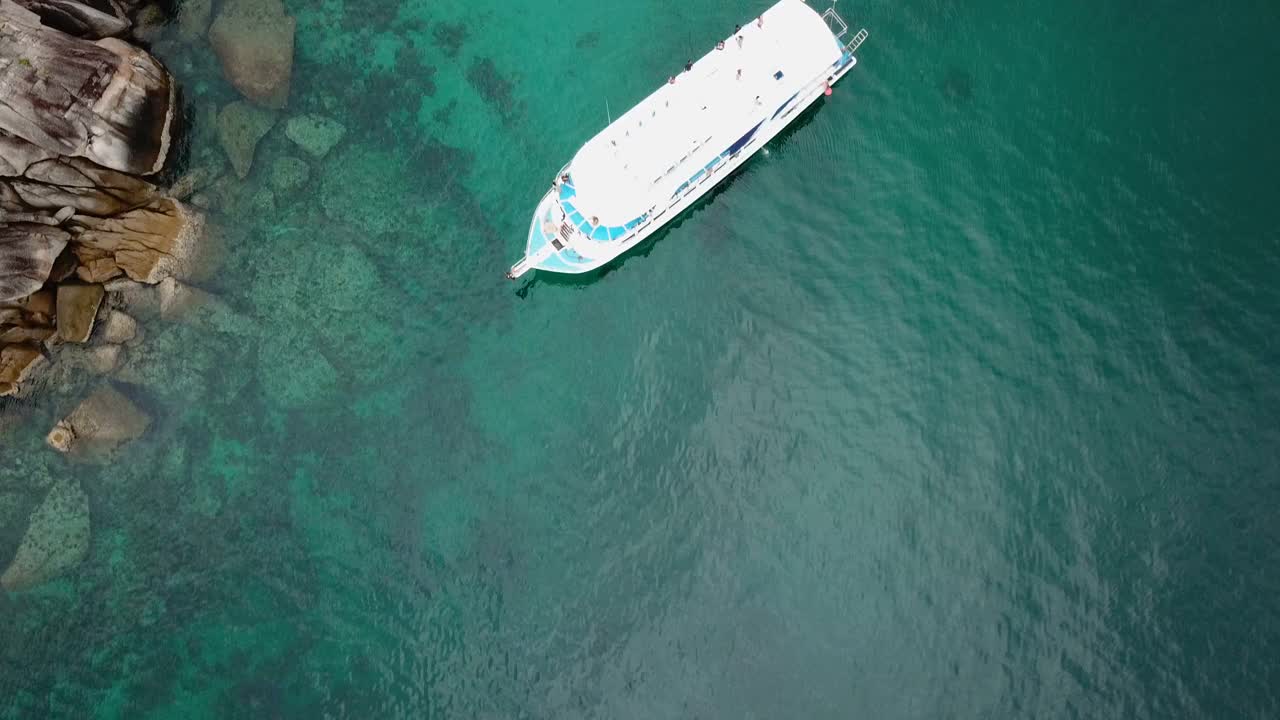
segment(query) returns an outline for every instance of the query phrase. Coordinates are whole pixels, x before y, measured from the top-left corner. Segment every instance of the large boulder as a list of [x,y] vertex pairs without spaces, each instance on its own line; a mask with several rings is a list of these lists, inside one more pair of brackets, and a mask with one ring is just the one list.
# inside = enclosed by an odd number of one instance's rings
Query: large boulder
[[318,159],[323,157],[342,140],[346,133],[346,128],[338,121],[319,115],[301,115],[289,119],[285,126],[285,136],[309,154]]
[[44,24],[80,38],[93,39],[122,35],[130,29],[131,23],[121,7],[111,0],[14,0],[20,5],[35,13]]
[[242,101],[238,101],[229,104],[220,111],[217,121],[218,136],[237,175],[242,179],[247,177],[251,168],[257,144],[275,124],[277,116],[274,112],[262,109]]
[[87,555],[90,538],[89,499],[75,480],[64,479],[55,483],[43,501],[31,515],[28,528],[12,561],[0,578],[0,586],[9,591],[17,591],[34,587],[56,577],[77,566]]
[[114,214],[146,204],[159,194],[155,186],[136,177],[102,167],[82,158],[67,158],[0,130],[0,210],[9,212],[42,211],[52,213],[67,207],[78,213],[102,216]]
[[0,222],[0,303],[15,300],[29,295],[39,290],[49,277],[55,260],[65,247],[70,238],[67,232],[59,228],[43,224],[19,222],[14,223]]
[[51,430],[46,439],[50,446],[62,452],[77,450],[80,454],[105,458],[120,445],[141,437],[150,424],[151,418],[120,392],[109,385],[104,385],[87,398]]
[[65,342],[78,343],[87,342],[92,332],[99,308],[105,295],[102,285],[96,284],[64,284],[57,287],[57,303],[56,307],[58,336]]
[[76,275],[87,282],[102,282],[124,274],[135,281],[152,284],[170,276],[184,277],[196,273],[209,258],[202,242],[204,219],[200,213],[171,198],[158,198],[145,206],[108,218],[76,215],[71,222],[82,230],[73,243],[73,251],[81,263]]
[[279,109],[285,107],[288,99],[293,59],[295,20],[287,15],[282,0],[226,0],[209,30],[209,40],[222,65],[226,78],[245,97],[265,107]]
[[113,37],[94,41],[80,39],[41,24],[40,17],[9,0],[0,0],[0,58],[13,59],[0,67],[0,128],[47,150],[74,157],[83,157],[107,168],[142,175],[159,172],[169,154],[175,90],[173,80],[158,61],[145,52]]

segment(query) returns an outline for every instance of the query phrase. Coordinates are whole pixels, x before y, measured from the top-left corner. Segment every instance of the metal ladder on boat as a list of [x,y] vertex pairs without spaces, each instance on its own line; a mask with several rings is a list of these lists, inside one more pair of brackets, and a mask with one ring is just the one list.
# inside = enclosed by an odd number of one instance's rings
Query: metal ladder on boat
[[[834,5],[823,13],[822,17],[837,40],[842,39],[849,31],[848,25],[836,10]],[[849,42],[844,44],[844,52],[854,53],[869,36],[867,29],[863,28],[858,31]]]

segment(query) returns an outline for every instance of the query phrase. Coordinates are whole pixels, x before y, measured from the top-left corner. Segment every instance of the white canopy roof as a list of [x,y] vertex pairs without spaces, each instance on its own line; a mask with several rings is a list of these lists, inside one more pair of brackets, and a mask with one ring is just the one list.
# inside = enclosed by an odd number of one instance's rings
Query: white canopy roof
[[806,84],[835,64],[843,49],[819,14],[800,0],[782,0],[762,15],[763,27],[753,19],[735,36],[726,37],[723,50],[714,49],[695,63],[691,71],[678,73],[675,84],[666,84],[588,141],[569,164],[578,197],[573,201],[584,217],[596,216],[603,225],[620,225],[633,220],[670,195],[676,188]]

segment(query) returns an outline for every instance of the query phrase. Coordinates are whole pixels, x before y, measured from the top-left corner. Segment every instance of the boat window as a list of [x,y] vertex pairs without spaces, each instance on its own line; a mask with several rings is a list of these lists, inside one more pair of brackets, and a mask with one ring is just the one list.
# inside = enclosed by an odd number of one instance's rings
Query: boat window
[[725,154],[732,156],[745,147],[755,134],[763,122],[760,122],[726,150]]
[[780,70],[774,74],[775,79],[777,80],[781,80],[784,76],[783,72]]
[[797,98],[799,94],[798,92],[794,94],[776,110],[772,118],[775,118],[793,101]]

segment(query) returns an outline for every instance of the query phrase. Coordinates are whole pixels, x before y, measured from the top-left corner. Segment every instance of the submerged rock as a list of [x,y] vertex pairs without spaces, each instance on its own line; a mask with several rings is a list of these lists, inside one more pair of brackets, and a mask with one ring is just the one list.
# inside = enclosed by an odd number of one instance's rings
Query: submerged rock
[[57,335],[64,341],[74,343],[83,343],[88,340],[92,332],[98,311],[105,294],[103,287],[97,284],[85,285],[60,285],[57,290]]
[[161,319],[232,335],[243,335],[254,330],[254,324],[238,313],[219,297],[202,289],[180,283],[172,279],[167,279],[158,286]]
[[314,339],[294,332],[287,332],[281,335],[264,338],[258,357],[258,380],[264,395],[278,407],[294,409],[326,400],[333,397],[338,391],[340,383],[339,373],[323,352],[314,343]]
[[245,97],[265,107],[279,109],[285,106],[288,99],[293,59],[295,20],[286,14],[282,0],[225,0],[208,33],[209,40],[222,65],[227,80]]
[[159,296],[155,287],[124,278],[119,278],[106,283],[104,287],[113,297],[117,306],[125,308],[133,315],[144,318],[153,318],[159,314]]
[[310,175],[310,168],[305,161],[294,157],[287,156],[276,159],[271,165],[270,183],[274,189],[282,193],[293,191],[306,184]]
[[218,136],[238,177],[243,179],[248,176],[252,165],[257,144],[271,129],[276,121],[276,114],[242,101],[227,104],[218,115]]
[[90,540],[89,500],[77,482],[65,479],[57,482],[31,516],[28,527],[14,558],[0,579],[0,587],[10,591],[29,589],[56,577],[77,566],[87,554]]
[[111,310],[105,314],[100,323],[100,337],[104,342],[114,344],[124,344],[132,342],[137,338],[139,330],[137,321],[126,313],[119,310]]
[[346,128],[335,120],[319,115],[302,115],[288,119],[285,128],[285,134],[287,138],[316,159],[322,158],[342,140],[346,133]]
[[60,348],[56,355],[55,366],[65,371],[83,371],[96,375],[108,375],[121,366],[125,354],[121,345],[109,344],[87,345],[67,346]]
[[185,173],[171,185],[168,191],[169,196],[178,200],[184,200],[198,191],[207,187],[220,176],[222,169],[213,167],[196,167]]
[[157,3],[150,3],[133,12],[133,20],[134,26],[132,36],[146,43],[154,43],[163,31],[169,20],[165,11]]
[[213,0],[186,0],[181,5],[178,16],[178,34],[183,40],[192,41],[204,35],[209,26],[212,14]]
[[137,408],[129,399],[109,385],[104,385],[94,392],[53,428],[46,438],[49,445],[62,452],[68,452],[77,449],[86,454],[98,454],[104,456],[122,444],[137,439],[144,434],[151,421],[150,417]]
[[198,311],[211,306],[217,300],[211,294],[201,289],[181,284],[171,278],[159,283],[158,290],[160,316],[164,319],[170,321],[189,319]]

